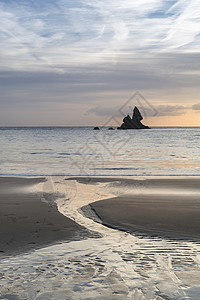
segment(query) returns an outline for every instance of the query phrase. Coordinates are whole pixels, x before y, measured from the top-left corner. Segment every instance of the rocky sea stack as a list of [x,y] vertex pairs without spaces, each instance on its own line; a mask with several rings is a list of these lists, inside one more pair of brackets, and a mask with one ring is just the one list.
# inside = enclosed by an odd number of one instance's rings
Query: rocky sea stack
[[133,111],[133,114],[132,119],[128,114],[123,120],[123,122],[121,126],[116,129],[149,129],[149,127],[142,124],[141,122],[143,119],[143,118],[138,108],[136,106]]

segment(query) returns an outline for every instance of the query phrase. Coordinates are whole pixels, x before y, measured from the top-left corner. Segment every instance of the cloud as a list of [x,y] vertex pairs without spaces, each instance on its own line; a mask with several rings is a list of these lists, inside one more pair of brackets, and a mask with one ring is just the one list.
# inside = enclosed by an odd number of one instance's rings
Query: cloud
[[93,108],[92,108],[88,110],[87,109],[86,115],[94,114],[98,116],[102,116],[115,117],[122,117],[122,114],[120,112],[120,107],[101,107],[97,106]]
[[112,64],[123,61],[132,57],[133,61],[138,59],[138,51],[170,52],[183,46],[182,52],[198,51],[200,26],[198,4],[197,0],[186,1],[156,0],[127,1],[119,0],[114,2],[110,0],[96,1],[81,0],[75,1],[59,0],[53,1],[48,0],[38,5],[38,1],[19,1],[1,1],[0,25],[2,60],[0,67],[4,69],[40,71],[38,70],[51,70],[57,72],[67,72],[71,67],[79,68],[94,64]]
[[168,29],[166,38],[163,40],[168,42],[169,47],[174,48],[178,48],[187,45],[193,48],[194,45],[190,44],[194,42],[197,46],[197,41],[199,41],[200,23],[200,12],[198,8],[198,4],[199,4],[198,0],[193,0],[188,2],[187,0],[179,0],[169,9],[169,13],[173,13],[173,20],[169,29]]
[[196,111],[200,110],[200,103],[196,104],[195,103],[192,107],[191,106],[192,110],[198,110]]
[[184,106],[176,105],[160,105],[156,107],[158,113],[157,116],[178,116],[184,114],[188,108]]
[[[144,116],[149,117],[156,117],[156,118],[160,116],[178,116],[184,114],[189,108],[185,106],[175,105],[164,105],[154,106],[154,112],[149,106],[147,107],[141,106],[141,108],[138,104],[137,106]],[[87,111],[87,114],[95,114],[98,116],[118,117],[122,117],[122,114],[120,110],[120,107],[101,107],[97,106]],[[128,112],[131,116],[132,113],[132,109],[135,107],[131,107]],[[156,110],[156,115],[155,113]]]
[[193,99],[192,104],[199,94],[200,68],[200,20],[197,0],[186,1],[180,0],[142,0],[138,1],[110,0],[79,0],[75,1],[67,0],[26,1],[2,0],[0,4],[0,37],[1,41],[0,68],[0,84],[1,94],[0,105],[7,108],[7,114],[14,109],[15,105],[37,104],[38,110],[46,105],[47,110],[49,103],[80,105],[82,112],[89,111],[88,117],[92,117],[95,113],[102,117],[109,115],[118,116],[118,109],[129,97],[134,91],[139,90],[146,96],[157,104],[157,110],[160,115],[177,115],[185,113],[184,105],[189,99]]

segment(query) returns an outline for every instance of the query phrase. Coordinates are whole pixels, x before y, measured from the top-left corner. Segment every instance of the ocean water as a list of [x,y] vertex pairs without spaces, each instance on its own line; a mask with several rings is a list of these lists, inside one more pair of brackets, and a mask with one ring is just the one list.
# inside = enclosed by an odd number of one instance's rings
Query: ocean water
[[133,176],[178,175],[191,176],[200,175],[200,157],[199,153],[200,145],[200,127],[167,127],[163,128],[159,127],[153,128],[149,130],[108,130],[108,128],[103,128],[98,131],[93,131],[91,127],[18,127],[6,128],[0,127],[0,175],[21,175],[25,176],[40,175],[92,176]]

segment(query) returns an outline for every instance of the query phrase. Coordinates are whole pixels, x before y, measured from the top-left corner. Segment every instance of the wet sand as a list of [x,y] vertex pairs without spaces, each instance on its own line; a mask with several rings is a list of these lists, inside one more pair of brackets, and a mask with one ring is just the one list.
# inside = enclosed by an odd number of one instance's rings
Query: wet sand
[[145,233],[151,236],[157,236],[200,240],[200,200],[192,197],[186,197],[184,200],[183,197],[174,196],[173,199],[163,195],[161,196],[134,196],[126,195],[128,196],[123,196],[99,201],[91,204],[90,205],[104,225],[129,232],[141,234]]
[[35,192],[31,192],[30,188],[36,184],[46,180],[43,178],[0,178],[0,257],[25,252],[32,249],[37,249],[47,245],[49,245],[59,241],[76,240],[90,235],[86,229],[58,212],[56,205],[46,203],[41,201],[41,195]]
[[[104,225],[114,228],[137,234],[145,234],[152,236],[171,237],[185,239],[200,240],[200,182],[199,178],[172,178],[140,179],[94,178],[73,178],[80,186],[80,194],[77,199],[82,200],[83,206],[88,200],[89,206],[93,210],[92,219],[95,215],[101,220]],[[61,241],[66,241],[77,240],[91,236],[90,228],[86,229],[83,224],[79,225],[59,212],[56,205],[51,201],[51,194],[48,202],[48,193],[46,196],[47,202],[42,201],[41,193],[34,192],[31,189],[34,185],[45,181],[45,178],[4,178],[0,177],[0,257],[27,251],[32,249],[36,249]],[[108,199],[98,201],[94,199],[98,183],[104,183],[103,193],[104,197],[111,197]],[[72,209],[65,201],[66,197],[63,198],[66,209]],[[84,191],[84,186],[91,190],[91,194]],[[83,210],[86,216],[90,218],[91,209],[89,209],[89,215]],[[67,184],[70,179],[63,179]]]
[[121,195],[115,197],[91,203],[90,206],[97,217],[101,220],[104,225],[114,228],[137,234],[146,234],[152,236],[156,236],[183,239],[196,240],[200,241],[200,180],[196,178],[190,179],[161,179],[131,180],[124,180],[118,181],[114,180],[110,185],[110,190],[114,191],[118,189],[118,194],[123,191],[127,191],[132,186],[139,191],[133,195],[131,191],[129,194]]

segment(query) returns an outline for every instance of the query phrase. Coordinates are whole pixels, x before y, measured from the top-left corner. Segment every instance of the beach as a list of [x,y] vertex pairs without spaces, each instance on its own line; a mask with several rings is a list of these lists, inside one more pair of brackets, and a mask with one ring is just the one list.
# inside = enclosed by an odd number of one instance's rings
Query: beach
[[114,178],[53,176],[53,177],[34,178],[12,177],[0,178],[1,194],[1,246],[0,275],[1,279],[0,288],[0,296],[4,299],[82,299],[131,299],[138,300],[153,299],[157,300],[172,299],[198,299],[200,292],[200,264],[199,223],[200,208],[199,201],[199,177],[166,177]]
[[[1,224],[0,237],[1,243],[0,256],[11,255],[42,247],[64,241],[69,241],[92,237],[92,233],[87,223],[89,219],[108,227],[135,235],[141,235],[153,237],[171,238],[200,241],[200,178],[168,178],[149,178],[135,179],[82,177],[66,178],[60,176],[58,181],[43,177],[37,178],[9,177],[0,177],[0,184]],[[69,197],[78,201],[70,203]]]

